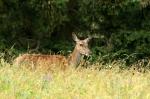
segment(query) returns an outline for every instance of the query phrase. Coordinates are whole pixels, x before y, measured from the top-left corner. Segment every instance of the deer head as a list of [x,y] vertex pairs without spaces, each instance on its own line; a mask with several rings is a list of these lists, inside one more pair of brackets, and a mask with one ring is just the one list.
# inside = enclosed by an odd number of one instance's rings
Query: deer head
[[80,40],[75,34],[75,33],[72,34],[73,38],[73,39],[76,43],[75,49],[81,54],[87,56],[88,56],[92,53],[89,48],[88,45],[89,42],[92,38],[93,37],[89,37],[83,40]]

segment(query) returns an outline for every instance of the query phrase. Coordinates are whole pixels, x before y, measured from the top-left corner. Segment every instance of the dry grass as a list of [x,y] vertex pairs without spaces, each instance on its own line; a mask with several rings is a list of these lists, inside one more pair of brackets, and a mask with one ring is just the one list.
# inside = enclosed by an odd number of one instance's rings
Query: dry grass
[[[118,68],[117,69],[117,65],[121,65],[121,64],[114,63],[109,65],[114,68],[110,70],[106,69],[103,69],[99,71],[94,69],[94,68],[83,69],[83,68],[78,69],[70,68],[64,72],[62,71],[57,71],[52,73],[48,72],[46,73],[40,70],[31,71],[25,68],[19,69],[1,60],[0,67],[0,97],[3,97],[3,99],[150,99],[150,73],[148,72],[143,74],[135,71],[129,70],[131,71],[125,70],[120,72]],[[133,74],[134,71],[134,76]]]

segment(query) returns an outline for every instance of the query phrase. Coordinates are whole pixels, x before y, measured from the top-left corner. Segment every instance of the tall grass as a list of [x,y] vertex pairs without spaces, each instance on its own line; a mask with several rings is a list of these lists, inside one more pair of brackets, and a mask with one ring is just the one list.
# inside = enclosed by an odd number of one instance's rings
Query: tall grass
[[[31,71],[25,68],[17,68],[14,66],[7,63],[2,59],[1,58],[0,67],[0,97],[4,99],[150,99],[150,74],[149,72],[145,73],[141,73],[131,70],[125,70],[121,71],[116,67],[120,67],[117,65],[122,65],[115,63],[109,65],[114,68],[110,69],[101,69],[100,71],[95,69],[94,67],[98,67],[93,65],[93,67],[91,68],[77,68],[79,69],[70,68],[65,71],[57,71],[50,73],[52,72],[44,72],[40,70]],[[99,64],[94,64],[97,65],[101,65]]]

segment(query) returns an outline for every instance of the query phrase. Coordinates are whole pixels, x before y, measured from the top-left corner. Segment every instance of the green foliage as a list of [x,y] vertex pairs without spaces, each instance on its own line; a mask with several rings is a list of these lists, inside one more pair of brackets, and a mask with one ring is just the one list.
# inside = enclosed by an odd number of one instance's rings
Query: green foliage
[[[52,51],[53,52],[57,53],[61,51],[66,55],[73,47],[70,42],[71,42],[71,32],[77,32],[77,34],[84,37],[88,34],[93,35],[98,35],[97,38],[93,38],[92,46],[93,54],[91,61],[94,61],[98,59],[106,62],[118,59],[125,59],[128,63],[132,63],[137,60],[146,57],[150,56],[149,46],[150,41],[149,36],[150,38],[150,15],[149,11],[150,9],[150,5],[149,0],[27,0],[23,1],[17,0],[0,0],[0,49],[6,56],[10,56],[15,54],[19,52],[24,52],[27,50],[38,48],[36,52],[48,53]],[[12,48],[12,45],[14,50],[9,52],[8,50]],[[127,57],[129,56],[135,56],[133,57]],[[38,41],[40,43],[38,46]]]

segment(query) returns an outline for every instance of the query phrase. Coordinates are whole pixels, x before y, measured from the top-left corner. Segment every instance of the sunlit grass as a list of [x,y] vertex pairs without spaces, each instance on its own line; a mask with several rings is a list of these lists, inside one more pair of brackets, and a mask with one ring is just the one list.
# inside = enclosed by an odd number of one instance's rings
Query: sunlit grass
[[0,97],[3,97],[3,99],[150,99],[150,74],[149,72],[145,73],[141,73],[134,71],[130,70],[130,71],[126,70],[120,71],[116,66],[120,64],[111,64],[109,65],[114,68],[110,69],[106,69],[96,70],[93,68],[80,68],[78,69],[70,68],[65,71],[57,71],[52,73],[50,72],[44,72],[40,70],[31,71],[25,68],[20,69],[1,60],[0,69]]

